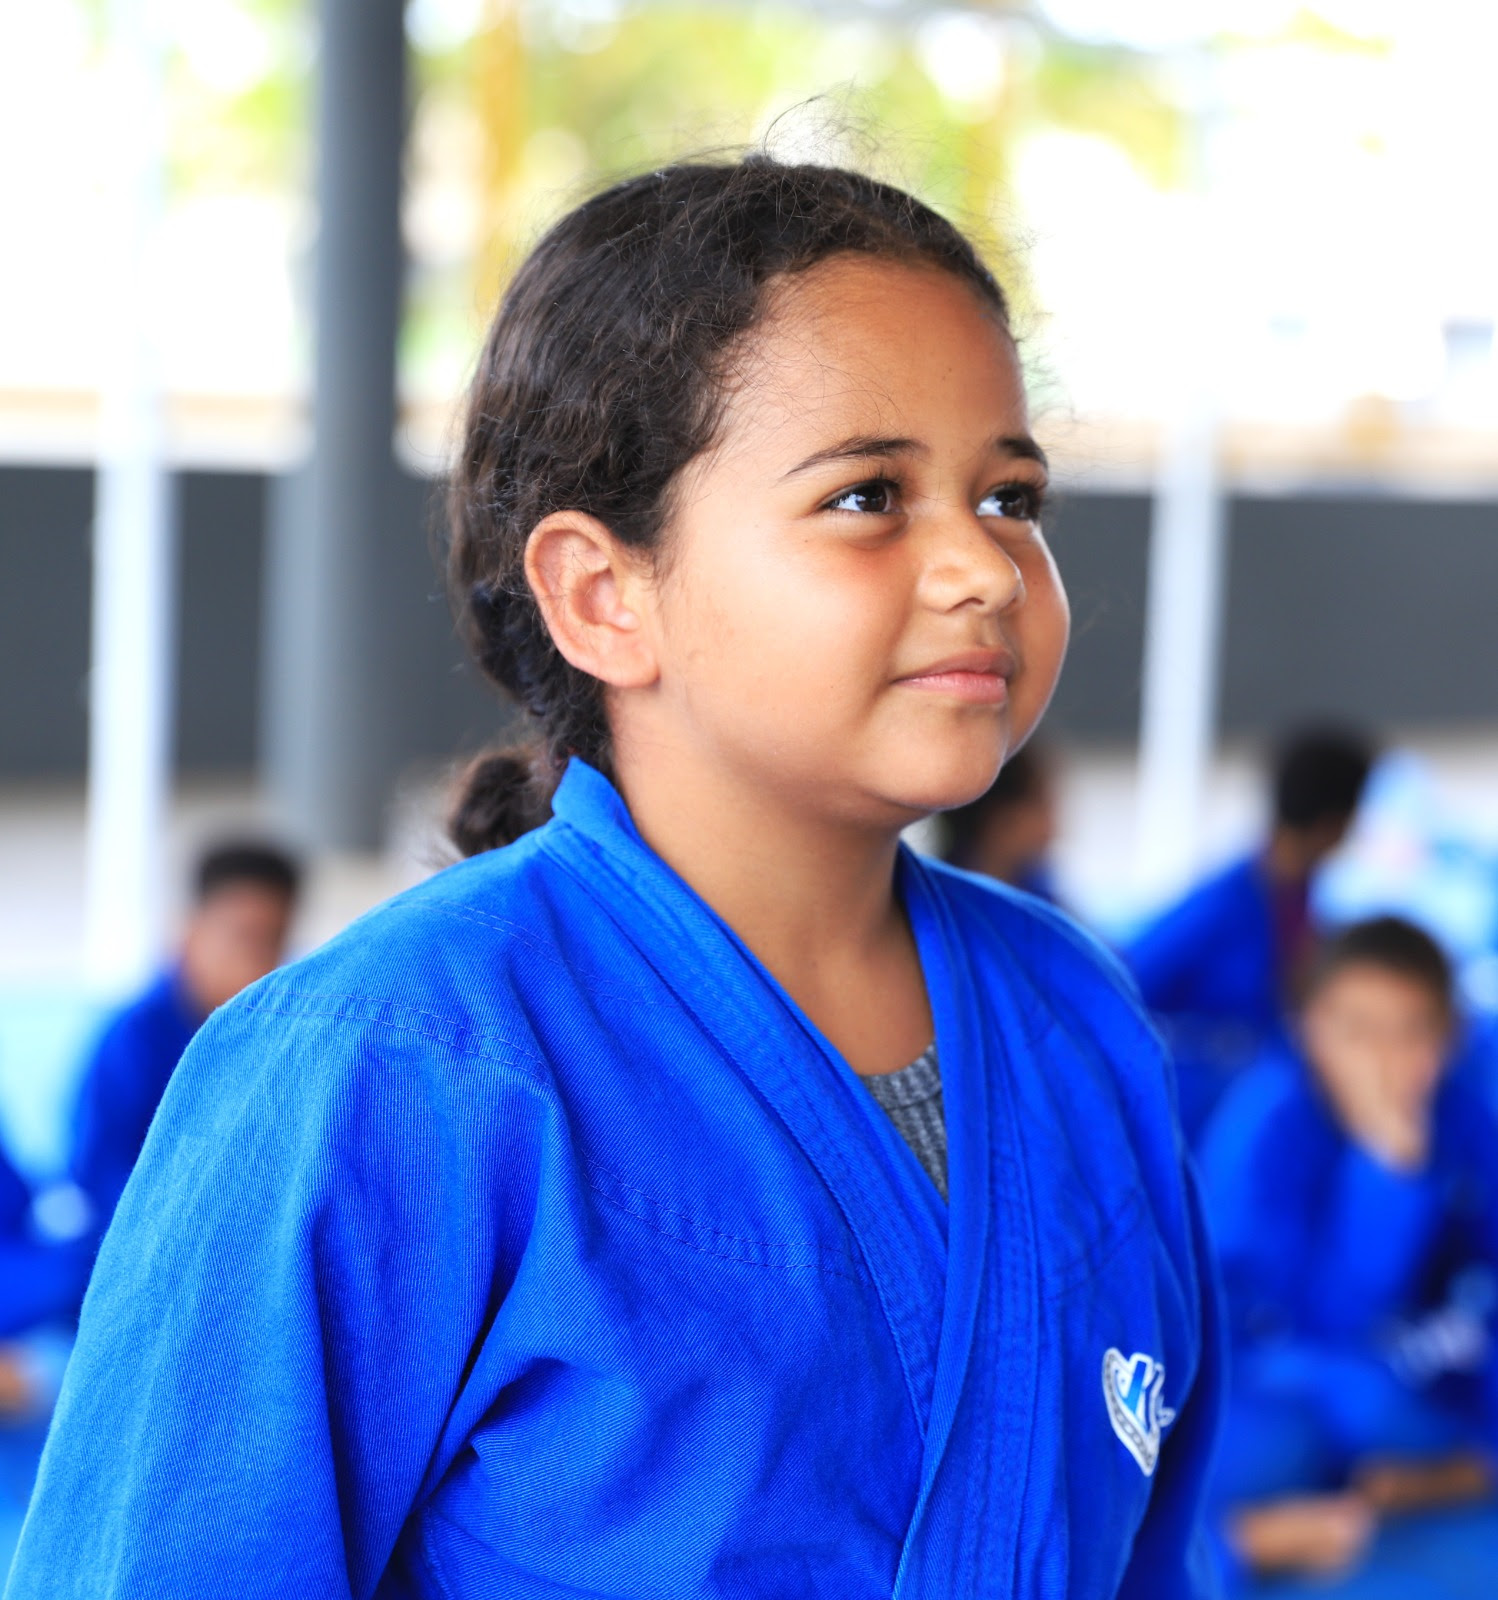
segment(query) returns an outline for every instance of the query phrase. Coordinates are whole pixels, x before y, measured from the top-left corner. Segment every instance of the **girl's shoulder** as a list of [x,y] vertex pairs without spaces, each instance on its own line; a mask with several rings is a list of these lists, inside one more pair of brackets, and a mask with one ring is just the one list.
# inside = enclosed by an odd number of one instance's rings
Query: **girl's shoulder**
[[321,946],[256,983],[209,1020],[208,1036],[249,1035],[300,1054],[317,1048],[314,1039],[384,1036],[407,1049],[489,1056],[544,1075],[544,1063],[525,1023],[538,995],[588,984],[602,957],[588,937],[567,879],[550,864],[533,835],[514,845],[459,862],[371,909]]

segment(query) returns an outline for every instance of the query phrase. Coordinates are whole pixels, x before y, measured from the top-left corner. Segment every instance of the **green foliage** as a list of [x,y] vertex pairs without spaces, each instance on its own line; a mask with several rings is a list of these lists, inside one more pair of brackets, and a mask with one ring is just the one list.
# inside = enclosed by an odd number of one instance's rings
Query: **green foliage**
[[1016,109],[1020,120],[1037,124],[1048,123],[1101,137],[1121,147],[1152,183],[1161,188],[1174,187],[1184,179],[1185,127],[1181,110],[1163,90],[1154,61],[1128,52],[1088,46],[1052,36],[1020,90],[1021,104]]
[[269,189],[286,191],[303,187],[308,178],[314,21],[308,0],[203,0],[208,13],[238,13],[230,19],[253,45],[242,70],[226,84],[221,75],[205,74],[192,29],[174,41],[167,68],[172,126],[171,179],[179,190]]
[[[407,383],[438,394],[459,382],[498,284],[532,237],[564,206],[612,177],[687,154],[747,147],[767,135],[777,151],[857,162],[914,189],[969,228],[987,247],[1024,320],[1031,299],[1010,177],[1013,151],[1030,130],[1058,125],[1116,142],[1157,186],[1180,179],[1183,126],[1149,59],[1123,50],[1077,44],[1018,22],[1004,36],[1002,72],[990,91],[962,100],[938,83],[911,13],[821,11],[785,0],[758,4],[622,0],[617,9],[558,0],[522,0],[499,53],[490,47],[500,34],[413,53],[409,222],[413,255],[402,356]],[[172,179],[178,193],[248,189],[304,195],[309,181],[315,0],[197,0],[171,57]],[[232,36],[254,47],[225,63],[222,40]],[[105,0],[78,0],[98,17]]]

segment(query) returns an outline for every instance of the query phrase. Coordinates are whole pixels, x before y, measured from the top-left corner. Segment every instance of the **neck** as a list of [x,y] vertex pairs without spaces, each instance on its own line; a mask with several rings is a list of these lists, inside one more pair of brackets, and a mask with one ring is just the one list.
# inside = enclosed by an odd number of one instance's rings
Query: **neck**
[[1283,827],[1273,829],[1264,857],[1265,867],[1272,881],[1282,884],[1290,884],[1302,882],[1309,878],[1315,860],[1307,840],[1297,831]]
[[1026,852],[998,847],[989,847],[979,852],[970,864],[972,869],[1005,884],[1016,886],[1021,884],[1032,864],[1033,859]]
[[615,758],[619,785],[638,830],[651,848],[716,911],[781,981],[795,992],[798,978],[879,948],[903,920],[893,893],[899,827],[863,828],[808,814],[796,805],[796,795],[769,794],[737,785],[720,773]]
[[915,1059],[932,1041],[933,1021],[914,937],[894,892],[899,829],[913,818],[890,803],[862,814],[816,785],[784,775],[769,783],[746,772],[696,734],[656,722],[624,728],[614,721],[614,765],[619,787],[641,836],[731,927],[845,1061],[861,1074],[893,1071]]

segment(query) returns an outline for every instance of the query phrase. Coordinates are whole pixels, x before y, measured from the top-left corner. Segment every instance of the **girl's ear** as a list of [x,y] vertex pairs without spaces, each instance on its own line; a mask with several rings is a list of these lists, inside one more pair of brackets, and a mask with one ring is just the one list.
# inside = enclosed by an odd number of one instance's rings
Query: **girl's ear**
[[649,606],[650,570],[648,559],[619,542],[601,521],[582,512],[560,511],[543,518],[528,537],[524,569],[556,648],[571,665],[615,688],[645,688],[658,680],[659,668],[650,633],[641,620]]

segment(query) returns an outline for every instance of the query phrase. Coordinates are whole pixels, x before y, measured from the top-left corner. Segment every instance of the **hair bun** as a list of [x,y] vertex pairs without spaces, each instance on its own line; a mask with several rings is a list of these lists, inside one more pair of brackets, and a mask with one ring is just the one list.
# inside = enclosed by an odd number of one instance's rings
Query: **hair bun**
[[510,843],[549,820],[555,778],[537,747],[516,747],[482,754],[469,764],[459,781],[447,824],[449,838],[466,858]]

